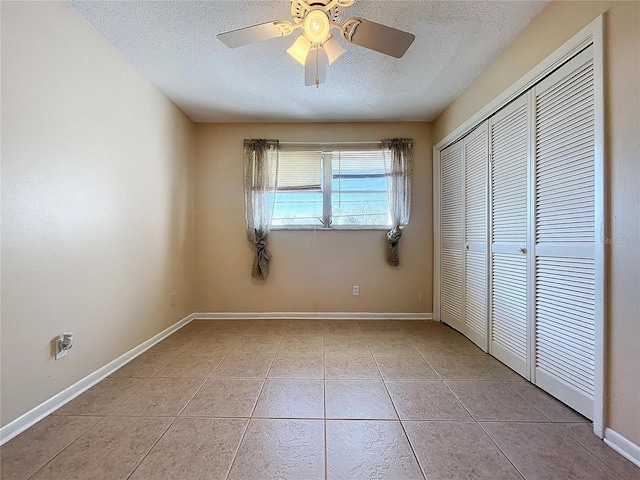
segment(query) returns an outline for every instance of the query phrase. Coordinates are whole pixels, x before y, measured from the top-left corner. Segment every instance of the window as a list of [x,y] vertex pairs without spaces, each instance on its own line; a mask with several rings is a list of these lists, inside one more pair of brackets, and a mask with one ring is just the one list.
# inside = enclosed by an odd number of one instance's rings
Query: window
[[369,148],[332,149],[328,148],[290,150],[285,148],[279,152],[278,183],[272,227],[277,228],[296,227],[317,227],[321,228],[350,227],[388,228],[391,224],[389,211],[387,189],[387,174],[382,148],[378,146]]

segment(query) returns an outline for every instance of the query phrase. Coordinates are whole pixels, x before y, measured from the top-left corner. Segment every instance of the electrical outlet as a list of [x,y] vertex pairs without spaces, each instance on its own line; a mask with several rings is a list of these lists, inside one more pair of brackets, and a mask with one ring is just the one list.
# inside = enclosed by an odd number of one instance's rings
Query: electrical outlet
[[63,358],[67,356],[69,350],[73,347],[74,341],[74,335],[71,331],[62,335],[61,335],[56,339],[55,344],[55,359],[58,360]]
[[359,286],[355,285],[352,288],[352,292],[353,296],[358,296],[359,294]]
[[62,350],[58,349],[55,355],[55,360],[59,360],[67,356],[68,352],[68,350]]
[[175,306],[175,292],[170,294],[170,306]]

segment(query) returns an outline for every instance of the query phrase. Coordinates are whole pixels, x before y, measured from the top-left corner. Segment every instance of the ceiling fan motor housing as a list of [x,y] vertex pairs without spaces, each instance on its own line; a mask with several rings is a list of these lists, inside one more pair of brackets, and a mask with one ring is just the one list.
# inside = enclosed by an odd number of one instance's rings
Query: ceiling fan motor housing
[[344,13],[344,8],[353,5],[356,0],[319,0],[308,2],[304,0],[292,0],[291,5],[291,14],[295,23],[302,22],[309,11],[314,10],[321,9],[325,11],[328,17],[331,22],[339,23]]

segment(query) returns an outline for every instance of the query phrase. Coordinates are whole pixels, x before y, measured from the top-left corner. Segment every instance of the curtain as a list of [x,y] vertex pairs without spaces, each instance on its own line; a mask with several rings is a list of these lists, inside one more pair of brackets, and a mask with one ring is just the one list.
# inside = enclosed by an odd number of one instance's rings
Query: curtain
[[267,238],[270,231],[275,201],[277,185],[278,158],[279,144],[277,140],[253,139],[244,141],[244,177],[245,199],[245,220],[248,239],[256,246],[256,255],[253,262],[252,277],[259,279],[266,279],[268,275],[268,267],[271,256],[267,249]]
[[391,218],[392,229],[387,234],[388,243],[387,252],[387,262],[393,266],[399,266],[399,241],[402,234],[402,228],[408,224],[410,215],[411,195],[411,183],[413,156],[413,139],[394,138],[383,140],[382,142],[387,182],[388,201]]

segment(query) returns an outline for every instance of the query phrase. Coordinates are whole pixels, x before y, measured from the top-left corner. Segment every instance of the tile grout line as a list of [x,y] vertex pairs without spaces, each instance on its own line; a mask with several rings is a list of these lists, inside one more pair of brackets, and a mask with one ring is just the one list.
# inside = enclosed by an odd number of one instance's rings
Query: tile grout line
[[232,456],[232,458],[224,479],[228,479],[235,463],[241,446],[243,442],[249,427],[253,419],[256,408],[265,385],[269,377],[269,373],[271,369],[280,348],[281,343],[284,338],[284,334],[280,335],[280,339],[277,346],[264,377],[263,381],[248,419],[245,428],[244,428],[237,446]]
[[479,381],[494,382],[498,381],[502,383],[505,383],[496,376],[493,372],[489,371],[493,376],[494,374],[495,379],[485,380],[487,379],[444,379],[441,375],[433,365],[429,362],[428,358],[425,357],[423,353],[419,351],[419,353],[422,357],[427,363],[436,373],[442,382],[451,393],[467,412],[475,423],[480,423],[476,417],[469,409],[454,391],[450,387],[447,382],[450,381]]
[[127,476],[127,480],[131,478],[131,477],[139,467],[144,460],[146,459],[149,454],[161,440],[167,432],[173,425],[176,421],[178,417],[176,415],[159,437],[136,464],[131,473]]
[[[224,355],[220,361],[207,377],[204,380],[185,404],[180,410],[176,416],[176,418],[180,417],[183,412],[195,397],[202,389],[203,387],[212,376],[213,374],[219,367],[228,356],[231,351],[232,351],[234,346],[241,340],[239,338],[233,345],[228,352]],[[170,378],[176,378],[175,376]]]
[[231,472],[233,466],[236,460],[240,447],[243,441],[247,431],[252,418],[259,399],[260,395],[268,377],[268,374],[277,354],[278,349],[283,337],[281,335],[281,339],[276,350],[272,359],[269,367],[266,373],[261,387],[259,391],[255,401],[251,412],[248,418],[244,417],[241,418],[246,419],[246,424],[241,434],[240,438],[231,458],[231,461],[225,475],[225,479],[228,479]]
[[[436,373],[449,390],[470,415],[474,422],[492,442],[522,477],[525,478],[523,474],[487,432],[481,424],[451,388],[445,379],[443,379],[434,367],[430,363],[423,353],[419,351],[420,354]],[[510,386],[508,381],[503,380],[489,369],[487,370],[500,382],[506,385],[509,390],[516,394],[550,422],[537,422],[529,421],[525,422],[517,421],[494,420],[488,421],[494,423],[539,423],[544,425],[549,424],[556,425],[556,423]],[[601,460],[591,452],[583,445],[567,432],[570,437],[593,456],[610,469],[617,475],[619,474],[605,462]],[[471,379],[460,379],[457,381],[482,381]],[[456,381],[456,379],[447,379],[451,381]],[[564,432],[564,429],[560,429]]]
[[325,347],[325,343],[326,325],[324,321],[322,323],[323,327],[322,340],[322,360],[323,370],[322,368],[323,376],[323,415],[324,451],[324,479],[328,480],[328,454],[327,431],[327,423],[326,400],[326,366]]
[[552,419],[539,409],[531,402],[518,392],[509,385],[509,382],[502,382],[508,389],[514,393],[532,407],[551,423],[555,424],[556,423]]
[[100,420],[99,420],[84,432],[71,442],[67,445],[59,452],[52,457],[52,458],[47,461],[28,477],[27,476],[27,480],[32,478],[49,464],[52,462],[72,445],[85,435],[99,423],[104,420],[107,416],[101,416]]
[[[446,388],[461,405],[466,412],[470,415],[472,421],[467,421],[470,426],[473,422],[480,428],[483,433],[513,467],[518,472],[519,478],[525,478],[523,474],[494,440],[481,423],[487,424],[494,423],[498,424],[521,423],[544,425],[555,425],[554,429],[563,435],[566,439],[574,444],[578,444],[589,453],[589,458],[595,459],[609,471],[613,472],[616,478],[622,478],[625,476],[617,470],[624,472],[624,468],[617,469],[610,465],[616,463],[605,460],[606,456],[597,454],[598,450],[593,451],[587,446],[588,442],[583,443],[579,438],[564,427],[565,424],[583,424],[587,425],[589,423],[576,421],[562,422],[563,421],[556,422],[552,420],[551,416],[544,413],[541,409],[537,407],[522,394],[516,390],[516,382],[501,378],[490,366],[484,368],[484,362],[481,366],[489,372],[494,379],[454,378],[444,379],[440,373],[434,368],[427,357],[429,345],[425,345],[427,353],[423,353],[415,344],[421,344],[421,337],[426,334],[431,339],[431,335],[426,331],[411,331],[401,328],[402,337],[395,336],[391,331],[381,330],[371,330],[367,336],[362,329],[359,319],[355,322],[360,332],[358,337],[364,339],[366,345],[370,356],[374,359],[374,363],[377,371],[392,405],[397,416],[397,419],[345,418],[327,419],[327,395],[326,388],[328,380],[327,375],[327,361],[325,352],[328,328],[327,321],[322,320],[322,338],[321,342],[322,353],[321,357],[322,371],[323,390],[324,458],[324,476],[325,480],[329,479],[328,470],[328,433],[327,429],[328,421],[335,420],[346,420],[391,422],[395,422],[399,421],[402,430],[421,471],[422,476],[427,478],[427,474],[417,455],[412,442],[405,428],[405,422],[408,426],[411,422],[451,422],[451,419],[415,420],[401,420],[398,409],[391,395],[388,387],[388,383],[399,382],[406,382],[425,383],[438,381],[444,384]],[[117,380],[121,379],[123,380],[130,379],[143,380],[131,392],[127,394],[113,406],[105,410],[106,414],[90,415],[92,414],[80,415],[53,415],[59,418],[71,417],[75,416],[80,417],[94,417],[98,420],[68,444],[61,449],[58,453],[53,454],[51,458],[47,460],[34,472],[27,477],[31,479],[38,475],[44,469],[58,458],[71,447],[104,421],[109,418],[145,418],[162,417],[170,419],[166,428],[161,432],[159,436],[134,465],[130,473],[126,474],[123,478],[131,479],[149,455],[157,446],[167,433],[175,424],[178,418],[181,417],[187,407],[193,400],[196,395],[201,392],[206,382],[213,378],[215,373],[243,339],[252,335],[247,335],[252,330],[244,330],[237,332],[231,332],[221,331],[215,334],[216,337],[220,335],[224,338],[228,335],[228,339],[233,340],[233,344],[229,347],[227,353],[223,354],[221,358],[212,370],[179,411],[176,415],[166,415],[162,416],[154,415],[149,416],[145,415],[111,415],[116,409],[151,382],[153,378],[171,379],[190,378],[190,377],[175,376],[163,377],[158,376],[162,371],[176,359],[189,354],[189,350],[177,350],[183,353],[177,353],[152,376],[140,377],[112,377]],[[507,384],[507,391],[514,393],[529,406],[533,407],[533,411],[537,411],[547,421],[533,420],[508,420],[503,418],[492,420],[478,420],[456,394],[448,384],[452,382],[474,382],[472,381],[482,382],[484,381],[499,382],[503,384]],[[378,337],[382,334],[380,338],[384,338],[385,332],[396,337],[405,339],[417,353],[435,373],[434,379],[400,379],[396,380],[390,379],[386,379],[382,374],[379,360],[382,361],[384,356],[395,356],[410,355],[406,353],[383,353],[376,356],[371,349],[370,341],[375,341],[377,345],[385,342],[379,342]],[[289,376],[275,377],[270,377],[270,373],[273,368],[278,353],[287,354],[286,350],[282,350],[287,337],[287,332],[280,328],[277,333],[280,338],[268,366],[267,371],[264,377],[251,377],[262,380],[262,384],[254,402],[249,418],[245,417],[217,417],[193,415],[184,416],[186,418],[219,419],[240,419],[246,422],[238,441],[235,450],[231,452],[229,466],[226,470],[226,475],[224,468],[220,473],[225,478],[230,478],[230,474],[234,465],[235,465],[240,448],[244,441],[250,424],[255,419],[264,420],[262,419],[272,420],[276,417],[258,417],[254,415],[257,410],[257,405],[266,385],[267,381],[271,378],[305,380],[317,380],[317,378],[311,377],[293,377]],[[375,380],[370,378],[365,378],[359,379],[351,378],[339,379],[333,380],[350,382],[359,380],[368,381]],[[195,348],[198,352],[202,349],[211,348],[204,341]],[[277,335],[269,329],[262,333],[257,333],[253,336],[262,336],[272,334]],[[215,377],[221,379],[230,378],[234,379],[247,380],[247,377]],[[307,417],[297,418],[290,417],[285,420],[310,420]],[[315,336],[315,331],[304,333],[304,337]],[[439,357],[460,357],[460,355],[436,355]],[[349,355],[349,353],[343,354],[344,350],[333,353],[337,355]],[[304,353],[293,353],[292,355],[304,356]],[[246,354],[251,355],[254,350],[247,350]],[[463,355],[461,356],[474,358],[474,355]],[[293,322],[289,320],[285,325],[289,325]],[[208,329],[201,332],[209,334]],[[300,336],[300,332],[294,332],[293,339],[296,333]],[[408,336],[413,333],[413,339]],[[351,355],[361,355],[358,352]],[[369,322],[367,326],[372,326]],[[208,340],[207,337],[202,340]],[[456,419],[452,422],[458,422]],[[434,340],[438,340],[434,336]],[[527,382],[534,386],[531,382]]]
[[394,401],[390,393],[385,379],[383,376],[377,360],[372,352],[373,358],[380,375],[383,385],[396,415],[401,428],[410,448],[414,458],[425,480],[427,480],[426,472],[423,467],[417,455],[413,445],[403,423]]
[[442,381],[445,386],[468,413],[476,424],[478,424],[478,420],[474,414],[471,411],[451,388],[448,384],[447,380],[443,379]]
[[[199,387],[195,391],[173,419],[168,426],[156,441],[140,460],[132,471],[127,477],[127,480],[132,476],[149,454],[161,440],[168,431],[174,424],[183,412],[195,397],[201,390],[213,373],[219,366],[224,360],[232,350],[235,345],[239,342],[239,338],[233,345],[229,351],[220,361],[212,371],[203,381]],[[156,378],[157,373],[156,375],[152,378]],[[163,377],[157,377],[158,378],[165,378]],[[177,378],[175,377],[168,377],[171,378]]]
[[[487,421],[484,423],[521,423],[545,425],[552,425],[556,428],[560,429],[560,431],[585,450],[593,457],[605,466],[621,479],[623,479],[623,476],[617,472],[614,468],[609,465],[603,460],[599,458],[583,445],[568,432],[563,429],[557,424],[553,422],[517,421],[519,422],[495,421]],[[487,435],[500,451],[521,475],[526,479],[524,475],[516,466],[498,444],[493,439],[480,422],[476,422],[483,432]]]
[[[75,439],[67,445],[28,477],[28,479],[32,478],[39,472],[58,457],[72,445],[78,441],[98,424],[108,418],[116,418],[116,416],[111,416],[111,413],[118,407],[144,386],[150,382],[166,365],[164,365],[153,377],[123,377],[115,376],[106,378],[121,379],[142,379],[146,380],[143,382],[128,395],[110,409],[108,411],[105,415],[53,415],[59,417],[65,417],[76,416],[87,417],[91,416],[100,417],[98,421]],[[173,424],[177,418],[177,415],[171,423],[170,423],[157,440],[138,463],[133,470],[127,477],[128,479],[135,471],[139,465],[158,442],[163,437],[166,432]],[[181,354],[177,353],[167,364],[179,357]],[[135,416],[137,419],[143,416]],[[118,416],[122,418],[127,416]],[[165,377],[157,377],[161,378]]]
[[470,416],[474,424],[479,427],[484,434],[488,436],[490,440],[498,449],[505,458],[514,468],[522,478],[526,480],[524,476],[508,457],[484,429],[480,424],[476,418],[467,407],[453,391],[444,379],[423,354],[422,352],[419,352],[422,357],[427,363],[436,373],[441,380],[443,385],[449,390],[454,397],[467,412]]
[[617,476],[621,479],[624,479],[623,475],[621,474],[611,466],[607,462],[600,458],[584,445],[576,438],[567,431],[561,427],[558,423],[553,422],[551,423],[555,428],[559,429],[562,434],[567,436],[575,443],[580,447],[585,450],[588,454],[604,465],[610,470]]
[[513,467],[520,476],[525,480],[526,480],[524,473],[517,467],[509,457],[491,436],[484,428],[481,423],[476,421],[476,424],[481,430],[490,440],[500,452],[507,460]]
[[[202,385],[201,385],[190,399],[181,410],[173,421],[170,426],[174,425],[173,424],[186,408],[193,399],[197,393],[201,390],[206,382],[211,378],[212,378],[215,372],[222,364],[228,357],[234,349],[242,339],[242,338],[246,336],[242,334],[238,335],[238,339],[232,344],[226,354],[225,353],[220,361],[205,380],[204,381]],[[245,432],[248,426],[248,419],[247,421],[247,425],[245,425],[240,441],[232,459],[235,459],[235,454],[236,454]],[[226,475],[227,477],[230,471],[231,467],[232,466],[230,466],[229,471],[228,470]],[[164,432],[161,437],[164,436]],[[195,418],[193,417],[187,417],[190,418]],[[136,468],[137,469],[139,465]],[[202,418],[204,417],[199,417]],[[135,473],[135,468],[134,470]]]
[[[75,415],[76,416],[95,416],[101,418],[97,422],[75,439],[66,446],[59,452],[46,462],[32,474],[28,478],[32,478],[40,471],[52,462],[71,446],[101,422],[107,418],[116,418],[118,417],[109,415],[118,407],[144,386],[150,382],[155,376],[151,377],[111,377],[115,379],[140,378],[146,380],[143,382],[121,401],[114,406],[104,415]],[[126,477],[129,478],[137,468],[142,461],[165,433],[175,420],[175,417],[174,419],[160,436],[158,439],[135,467],[131,473]],[[69,417],[74,415],[54,415],[58,417]],[[171,361],[179,356],[179,354],[174,357]]]
[[244,427],[237,445],[231,457],[231,461],[224,477],[226,479],[228,479],[238,454],[241,445],[248,429],[249,424],[251,420],[251,416],[250,418],[246,418],[246,423],[245,427]]
[[[418,353],[429,366],[435,373],[440,381],[448,388],[450,388],[446,384],[444,379],[438,371],[429,361],[425,356],[411,341],[409,338],[409,342],[412,343],[418,352]],[[456,397],[456,398],[461,404],[460,400]],[[466,406],[465,409],[466,411]]]
[[558,423],[582,423],[578,422],[559,422],[554,424],[556,425],[561,429],[563,433],[570,436],[575,442],[588,451],[591,455],[595,457],[601,462],[611,469],[614,473],[624,480],[626,477],[620,473],[612,466],[606,461],[598,456],[594,453],[575,436],[565,429],[558,425]]

